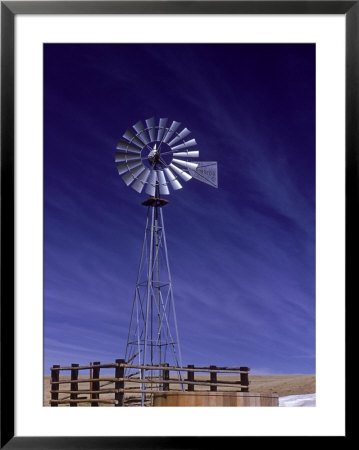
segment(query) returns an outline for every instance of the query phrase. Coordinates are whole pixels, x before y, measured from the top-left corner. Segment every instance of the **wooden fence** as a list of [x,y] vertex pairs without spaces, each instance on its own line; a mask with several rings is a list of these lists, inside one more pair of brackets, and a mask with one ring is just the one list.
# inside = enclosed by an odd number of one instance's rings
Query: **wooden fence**
[[[249,367],[217,367],[213,365],[208,367],[196,367],[192,364],[185,367],[175,367],[164,364],[159,366],[128,364],[122,359],[117,359],[115,363],[105,364],[98,362],[91,363],[87,366],[80,366],[76,363],[69,366],[54,365],[51,369],[50,391],[51,395],[50,405],[55,408],[60,404],[68,404],[73,407],[82,403],[89,404],[94,407],[103,404],[118,406],[128,406],[124,394],[149,394],[160,391],[194,391],[196,386],[202,391],[207,390],[211,391],[224,390],[235,392],[249,392]],[[234,375],[235,380],[218,380],[218,374]],[[125,369],[131,369],[138,370],[138,376],[125,376]],[[114,376],[100,375],[102,369],[114,369]],[[60,371],[70,371],[70,376],[60,377]],[[79,371],[87,371],[89,375],[79,377]],[[209,374],[209,379],[203,379],[203,374]],[[201,375],[201,380],[195,377],[196,373]],[[63,385],[70,385],[69,389],[64,389]],[[143,376],[147,372],[152,376]],[[170,376],[174,372],[177,376]],[[157,375],[153,376],[154,371]]]

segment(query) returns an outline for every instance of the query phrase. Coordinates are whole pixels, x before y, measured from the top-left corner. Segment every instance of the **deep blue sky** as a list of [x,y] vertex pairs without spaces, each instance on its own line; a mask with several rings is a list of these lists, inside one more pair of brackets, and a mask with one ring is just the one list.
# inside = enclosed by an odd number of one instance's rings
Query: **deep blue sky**
[[114,157],[117,142],[127,127],[153,116],[179,121],[191,131],[198,144],[201,161],[218,161],[219,189],[192,179],[179,191],[172,190],[164,214],[183,360],[184,364],[249,366],[253,373],[315,373],[315,46],[311,44],[143,44],[46,44],[44,52],[44,371],[54,364],[87,363],[91,361],[111,362],[124,354],[145,222],[146,210],[140,203],[147,197],[127,187],[117,172]]

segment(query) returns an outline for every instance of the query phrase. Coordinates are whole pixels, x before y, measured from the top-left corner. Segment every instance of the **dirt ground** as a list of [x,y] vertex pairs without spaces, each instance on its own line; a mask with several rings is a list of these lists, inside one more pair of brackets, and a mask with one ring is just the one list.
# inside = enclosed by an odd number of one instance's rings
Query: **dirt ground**
[[[278,394],[279,397],[291,395],[295,395],[315,393],[316,391],[316,382],[315,375],[253,375],[249,374],[249,379],[250,383],[249,388],[249,392],[264,394]],[[50,394],[50,376],[44,376],[44,406],[49,406]],[[227,376],[223,375],[218,377],[218,380],[225,381],[236,381],[239,379],[234,376]],[[100,398],[107,399],[113,399],[113,394],[102,394]],[[89,383],[79,383],[80,389],[89,389]],[[105,386],[106,382],[101,383],[101,388],[114,388],[114,383]],[[196,376],[196,380],[207,379],[209,376]],[[69,384],[61,385],[63,389],[69,389]],[[199,387],[195,386],[196,390],[208,389],[209,388]],[[59,399],[64,398],[67,394],[59,394]],[[114,406],[111,404],[102,404],[99,406]],[[230,388],[220,388],[217,390],[230,390]],[[89,403],[82,403],[81,406],[89,406]],[[174,385],[170,385],[170,389],[174,389]],[[65,379],[69,377],[61,377],[61,379]]]
[[280,397],[290,395],[297,395],[315,393],[316,391],[316,382],[315,375],[249,375],[250,385],[250,391],[265,394],[277,393]]

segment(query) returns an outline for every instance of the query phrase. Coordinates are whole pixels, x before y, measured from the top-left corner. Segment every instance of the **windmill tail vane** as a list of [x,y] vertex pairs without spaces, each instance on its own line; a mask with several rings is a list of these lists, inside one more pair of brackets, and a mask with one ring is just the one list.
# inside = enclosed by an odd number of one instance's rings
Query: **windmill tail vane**
[[[139,193],[145,192],[150,197],[141,203],[147,207],[145,229],[126,346],[125,361],[134,361],[140,366],[151,366],[152,370],[140,369],[127,369],[126,377],[138,376],[143,380],[142,389],[142,406],[146,403],[146,392],[152,392],[149,380],[160,377],[160,371],[154,369],[167,364],[177,367],[182,367],[182,360],[169,261],[162,207],[169,202],[161,197],[170,195],[170,189],[177,190],[181,189],[183,183],[193,178],[214,187],[218,187],[217,161],[198,161],[199,151],[193,148],[198,145],[195,139],[187,139],[191,132],[186,128],[180,129],[180,122],[174,121],[168,123],[168,118],[160,118],[157,123],[153,116],[143,122],[139,121],[125,132],[117,145],[115,157],[118,172],[125,183]],[[154,389],[161,390],[161,384],[156,383]],[[178,376],[180,381],[182,376],[179,371]]]

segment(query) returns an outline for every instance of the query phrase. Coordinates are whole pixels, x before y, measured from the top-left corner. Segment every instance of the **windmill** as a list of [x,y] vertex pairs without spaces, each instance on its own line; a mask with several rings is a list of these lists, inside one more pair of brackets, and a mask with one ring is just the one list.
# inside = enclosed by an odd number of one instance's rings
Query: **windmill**
[[[144,381],[141,389],[144,391],[152,389],[150,381],[161,374],[154,368],[166,365],[182,367],[182,362],[174,300],[162,208],[169,202],[161,197],[170,195],[170,187],[174,190],[182,189],[182,183],[194,178],[218,188],[216,162],[197,161],[200,152],[193,148],[198,145],[195,139],[186,139],[191,132],[186,128],[180,129],[180,122],[174,121],[168,125],[168,118],[160,118],[158,122],[152,117],[144,122],[139,121],[131,128],[127,129],[118,143],[115,158],[118,171],[125,183],[139,193],[145,192],[149,197],[141,204],[147,207],[147,215],[144,236],[126,347],[125,361],[138,366],[152,366],[147,375],[144,368],[126,370],[126,378],[139,376]],[[161,389],[161,385],[155,384],[155,390]],[[142,393],[142,406],[146,396]],[[181,381],[181,375],[179,371],[178,376]]]

